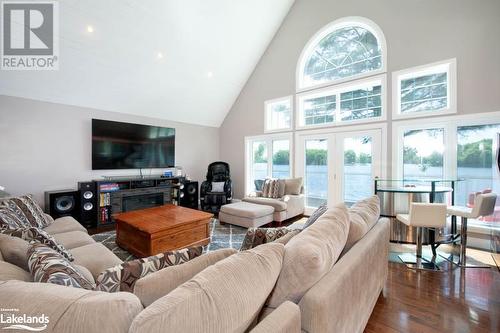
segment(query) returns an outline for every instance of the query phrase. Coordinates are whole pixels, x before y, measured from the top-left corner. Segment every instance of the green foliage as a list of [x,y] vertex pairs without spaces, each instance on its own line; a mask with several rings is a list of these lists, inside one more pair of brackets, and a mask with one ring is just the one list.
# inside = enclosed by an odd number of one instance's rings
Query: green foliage
[[289,165],[290,157],[289,151],[285,150],[280,150],[273,155],[273,164],[276,165]]
[[404,164],[419,164],[420,162],[420,160],[417,153],[417,149],[412,147],[406,147],[405,145],[403,153],[403,160]]
[[372,162],[372,158],[370,154],[362,153],[360,153],[358,160],[359,163],[362,164],[368,164]]
[[327,151],[323,149],[308,149],[306,152],[306,165],[327,165]]
[[493,159],[492,139],[482,139],[484,140],[463,145],[458,145],[457,150],[457,159],[458,167],[488,168],[491,168]]
[[351,150],[346,150],[344,153],[344,163],[347,164],[354,164],[356,161],[356,155],[355,151]]
[[264,157],[265,148],[265,144],[259,144],[258,148],[257,149],[254,153],[254,163],[267,163],[267,157]]
[[430,156],[426,157],[423,158],[423,163],[428,166],[435,167],[442,167],[443,165],[443,157],[442,153],[441,153],[434,151]]

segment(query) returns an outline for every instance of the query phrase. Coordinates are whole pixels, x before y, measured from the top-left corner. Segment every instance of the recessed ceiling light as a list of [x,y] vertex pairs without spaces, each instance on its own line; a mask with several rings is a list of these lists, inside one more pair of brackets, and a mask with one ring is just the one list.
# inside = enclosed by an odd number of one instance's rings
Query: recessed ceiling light
[[91,33],[95,31],[94,30],[93,26],[89,25],[87,27],[87,32]]
[[160,59],[164,58],[163,57],[163,54],[160,52],[157,53],[157,58]]
[[213,77],[213,72],[209,71],[208,73],[207,71],[207,77],[209,78]]

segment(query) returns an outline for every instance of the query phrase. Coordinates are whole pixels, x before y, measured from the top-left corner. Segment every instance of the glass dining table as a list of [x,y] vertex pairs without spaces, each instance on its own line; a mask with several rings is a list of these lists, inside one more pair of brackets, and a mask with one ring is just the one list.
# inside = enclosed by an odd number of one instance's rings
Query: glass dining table
[[[455,190],[457,182],[463,181],[463,179],[375,179],[374,189],[375,195],[379,195],[381,207],[381,216],[391,219],[390,236],[390,241],[396,243],[416,243],[416,228],[407,226],[396,219],[396,214],[408,214],[411,202],[445,203],[449,205],[455,205]],[[428,244],[433,243],[437,236],[433,230],[429,229],[425,229],[423,236],[423,244]],[[439,230],[443,234],[456,234],[456,220],[454,216],[449,225],[443,230]]]

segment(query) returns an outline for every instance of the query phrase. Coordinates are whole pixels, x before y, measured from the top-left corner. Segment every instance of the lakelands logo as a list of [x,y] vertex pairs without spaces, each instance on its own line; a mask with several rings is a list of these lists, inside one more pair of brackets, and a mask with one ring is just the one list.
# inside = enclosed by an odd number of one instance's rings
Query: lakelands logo
[[24,330],[38,332],[45,330],[47,328],[49,321],[49,317],[44,314],[31,316],[33,315],[20,314],[18,309],[6,309],[2,308],[0,311],[0,327],[4,330],[10,329],[15,330]]
[[58,59],[59,54],[58,31],[58,3],[54,1],[21,2],[19,1],[1,1],[1,27],[2,31],[1,35],[2,39],[1,43],[1,60],[0,69],[5,70],[57,70],[59,62]]

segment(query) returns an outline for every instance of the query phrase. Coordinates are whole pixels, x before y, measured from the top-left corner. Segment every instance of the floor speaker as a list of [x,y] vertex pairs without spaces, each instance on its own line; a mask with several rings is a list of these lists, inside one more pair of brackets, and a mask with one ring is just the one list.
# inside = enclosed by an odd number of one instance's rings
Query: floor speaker
[[180,184],[180,197],[179,201],[181,206],[194,209],[198,209],[199,203],[198,196],[198,182],[190,181],[186,181]]
[[80,213],[79,209],[80,205],[79,198],[79,192],[74,190],[63,190],[49,191],[45,192],[45,211],[55,219],[61,217],[67,216],[71,216],[78,220]]
[[95,182],[79,182],[78,185],[79,194],[79,198],[80,206],[79,204],[80,214],[80,220],[81,224],[87,227],[92,227],[97,225],[97,187]]

